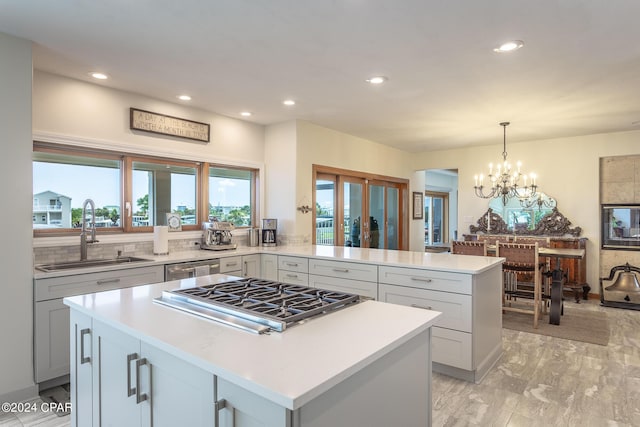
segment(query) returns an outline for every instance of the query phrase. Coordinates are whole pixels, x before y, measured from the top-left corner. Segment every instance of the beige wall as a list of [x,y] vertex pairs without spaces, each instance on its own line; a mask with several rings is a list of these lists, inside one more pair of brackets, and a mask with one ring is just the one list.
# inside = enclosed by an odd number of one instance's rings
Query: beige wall
[[[297,121],[297,137],[296,206],[307,204],[311,205],[314,184],[312,180],[312,168],[313,164],[408,179],[413,178],[413,171],[410,166],[411,157],[409,153],[376,143],[339,132],[304,121]],[[297,212],[296,233],[311,236],[313,226],[311,213],[305,214]]]
[[[572,222],[572,226],[580,226],[583,230],[582,236],[589,239],[587,246],[587,259],[588,263],[587,280],[592,288],[592,292],[597,292],[599,275],[599,253],[600,243],[599,214],[599,163],[601,157],[635,154],[640,153],[640,131],[635,131],[568,138],[544,140],[517,144],[507,142],[508,159],[513,162],[519,160],[523,162],[523,172],[537,172],[539,186],[541,190],[557,199],[559,210]],[[476,147],[462,150],[452,150],[424,153],[413,156],[414,161],[412,165],[414,169],[448,168],[459,169],[458,231],[460,236],[469,232],[469,225],[475,224],[480,215],[488,209],[488,201],[475,197],[473,189],[473,178],[475,174],[486,173],[489,161],[495,163],[501,159],[502,143],[491,146]]]
[[31,42],[0,33],[0,91],[2,95],[0,102],[0,144],[4,161],[0,173],[3,184],[3,197],[7,204],[5,209],[0,210],[0,222],[5,225],[2,231],[2,254],[0,258],[2,293],[0,300],[0,324],[2,328],[2,349],[0,353],[0,402],[14,402],[36,395],[33,373],[33,332],[33,300],[31,230],[32,188],[31,158],[32,154],[31,133],[31,113],[32,109],[31,90]]
[[283,123],[267,126],[265,134],[265,176],[266,180],[265,187],[265,211],[261,218],[276,218],[278,222],[278,243],[292,243],[299,239],[307,244],[309,236],[297,232],[296,189],[299,184],[296,180],[296,158],[297,150],[296,143],[297,133],[295,120]]
[[[206,161],[229,162],[235,164],[262,165],[264,158],[264,126],[254,124],[177,104],[168,103],[139,95],[107,88],[102,86],[35,70],[33,84],[33,132],[36,137],[52,138],[62,143],[68,138],[73,142],[79,139],[84,146],[91,143],[102,148],[124,149],[142,152],[153,152],[168,156]],[[211,124],[210,143],[205,143],[129,130],[129,111],[131,107]]]

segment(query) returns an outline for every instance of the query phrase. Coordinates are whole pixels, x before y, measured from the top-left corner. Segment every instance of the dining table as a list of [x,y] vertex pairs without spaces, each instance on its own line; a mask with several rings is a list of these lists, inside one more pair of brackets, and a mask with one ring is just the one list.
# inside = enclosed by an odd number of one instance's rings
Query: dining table
[[[563,314],[563,290],[565,286],[565,273],[561,268],[560,259],[564,258],[583,259],[585,255],[585,249],[563,248],[549,248],[543,247],[538,249],[538,253],[539,257],[551,258],[555,258],[555,269],[544,273],[552,277],[550,301],[551,300],[549,319],[549,324],[560,325],[560,318]],[[576,302],[579,303],[580,299],[580,291],[583,287],[579,285],[577,286],[571,286],[574,292]]]

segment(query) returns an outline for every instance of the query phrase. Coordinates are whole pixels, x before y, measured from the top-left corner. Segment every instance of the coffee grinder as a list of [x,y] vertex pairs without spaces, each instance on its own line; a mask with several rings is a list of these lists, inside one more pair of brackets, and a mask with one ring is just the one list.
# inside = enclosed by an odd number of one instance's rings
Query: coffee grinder
[[262,234],[262,245],[267,247],[272,246],[276,246],[277,242],[277,219],[263,219]]

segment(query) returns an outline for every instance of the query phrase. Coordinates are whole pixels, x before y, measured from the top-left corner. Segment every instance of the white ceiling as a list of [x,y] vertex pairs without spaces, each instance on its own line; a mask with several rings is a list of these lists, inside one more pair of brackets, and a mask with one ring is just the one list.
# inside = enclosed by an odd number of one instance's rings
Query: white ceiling
[[[247,109],[254,114],[249,121],[265,125],[298,118],[412,152],[501,143],[502,137],[501,121],[511,121],[506,140],[512,142],[640,129],[640,1],[636,0],[272,0],[111,0],[0,0],[0,32],[34,40],[34,68],[89,81],[88,71],[103,70],[112,78],[101,84],[173,102],[180,93],[189,93],[193,98],[189,105],[232,117]],[[491,50],[503,41],[521,39],[525,47],[511,54],[498,54]],[[364,79],[381,73],[390,79],[383,86],[370,86]],[[287,97],[297,100],[297,106],[287,108],[280,103]]]

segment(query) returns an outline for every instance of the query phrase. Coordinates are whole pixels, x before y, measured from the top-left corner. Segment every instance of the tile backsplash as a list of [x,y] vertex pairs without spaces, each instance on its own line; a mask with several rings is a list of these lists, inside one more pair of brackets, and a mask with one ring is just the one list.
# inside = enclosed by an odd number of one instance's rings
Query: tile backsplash
[[[138,257],[153,256],[153,241],[146,240],[144,241],[122,243],[104,243],[100,242],[87,245],[87,254],[89,259],[99,259],[112,258],[117,257],[119,250],[122,256],[134,256]],[[78,244],[47,247],[34,247],[33,251],[34,265],[74,261],[80,260],[80,246],[78,241]],[[185,239],[170,239],[168,243],[170,253],[200,250],[201,238],[187,238]],[[246,238],[244,234],[232,237],[232,243],[236,243],[238,247],[246,246]]]

